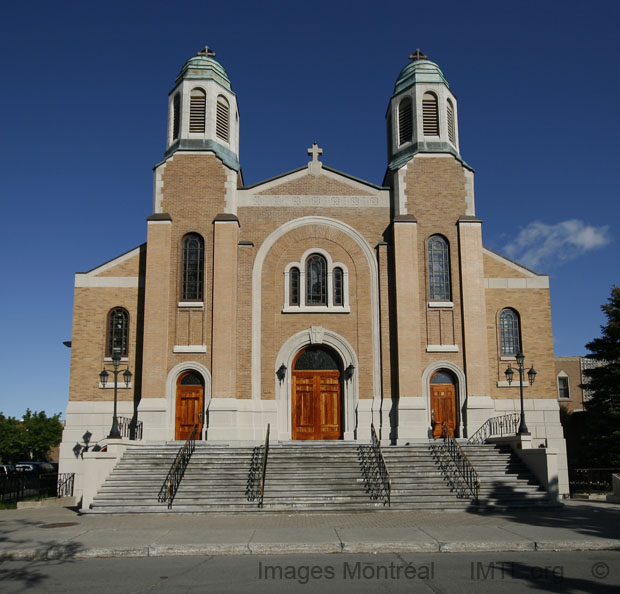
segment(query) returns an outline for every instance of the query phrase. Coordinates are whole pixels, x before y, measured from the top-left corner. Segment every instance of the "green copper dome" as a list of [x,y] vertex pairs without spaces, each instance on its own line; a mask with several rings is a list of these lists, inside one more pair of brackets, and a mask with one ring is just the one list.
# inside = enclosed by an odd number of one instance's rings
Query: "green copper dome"
[[416,83],[444,83],[449,89],[449,85],[438,65],[431,61],[418,50],[409,57],[413,61],[402,69],[395,84],[394,95],[398,94]]
[[219,62],[214,59],[216,54],[207,46],[195,56],[189,59],[185,64],[176,79],[175,85],[177,85],[184,79],[188,79],[201,80],[210,79],[215,81],[228,90],[232,92],[231,84],[226,72]]

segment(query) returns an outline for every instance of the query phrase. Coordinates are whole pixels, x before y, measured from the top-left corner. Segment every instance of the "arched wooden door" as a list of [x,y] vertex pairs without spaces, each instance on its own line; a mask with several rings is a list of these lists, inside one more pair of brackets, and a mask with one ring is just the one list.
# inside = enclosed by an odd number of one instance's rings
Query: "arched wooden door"
[[200,439],[202,432],[202,428],[204,405],[204,381],[198,373],[193,371],[186,371],[181,374],[177,380],[176,397],[176,405],[175,440],[185,440],[188,438],[192,428],[196,422],[199,422],[196,438]]
[[336,440],[342,438],[341,373],[339,364],[334,354],[326,349],[318,347],[309,347],[299,352],[294,361],[292,377],[292,440]]
[[458,424],[457,419],[456,390],[455,380],[449,372],[441,370],[434,373],[430,381],[430,392],[431,420],[432,434],[435,439],[442,437],[444,422],[448,434],[456,436]]

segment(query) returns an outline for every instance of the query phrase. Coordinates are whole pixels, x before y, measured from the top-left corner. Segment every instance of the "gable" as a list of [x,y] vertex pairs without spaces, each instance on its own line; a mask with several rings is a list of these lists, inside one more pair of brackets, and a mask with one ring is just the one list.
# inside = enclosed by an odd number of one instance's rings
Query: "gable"
[[140,285],[144,274],[144,270],[146,249],[146,243],[135,248],[87,272],[79,273],[75,273],[75,287],[82,287],[93,286],[100,287],[132,287]]
[[484,276],[487,278],[527,278],[539,276],[532,271],[487,248],[483,248],[483,254]]

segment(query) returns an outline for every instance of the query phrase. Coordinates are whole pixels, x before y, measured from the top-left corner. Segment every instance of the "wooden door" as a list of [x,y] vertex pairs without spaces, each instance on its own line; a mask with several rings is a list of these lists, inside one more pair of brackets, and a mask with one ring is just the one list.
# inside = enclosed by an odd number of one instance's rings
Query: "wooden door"
[[[339,369],[298,369],[294,367],[292,379],[292,440],[333,440],[342,438],[341,390],[340,373]],[[298,367],[307,367],[312,365],[313,360],[319,365],[334,367],[336,362],[331,363],[329,357],[321,356],[313,356],[315,353],[309,352],[307,357],[301,360],[311,364],[302,364]]]
[[451,379],[444,374],[439,377],[440,372],[432,378],[430,386],[431,420],[432,434],[435,439],[442,437],[444,424],[449,435],[456,436],[457,426],[456,389],[454,383],[437,383],[433,380],[442,381]]
[[186,440],[188,437],[195,423],[199,422],[196,438],[200,439],[202,432],[202,423],[204,407],[204,386],[202,382],[202,378],[193,372],[185,372],[179,376],[177,383],[176,410],[175,440]]

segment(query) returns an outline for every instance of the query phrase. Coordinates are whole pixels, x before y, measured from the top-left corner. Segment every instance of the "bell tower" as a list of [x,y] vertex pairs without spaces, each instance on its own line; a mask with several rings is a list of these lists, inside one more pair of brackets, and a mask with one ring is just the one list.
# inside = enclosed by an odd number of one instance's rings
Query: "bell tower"
[[167,144],[165,157],[177,151],[213,151],[230,169],[239,170],[239,118],[236,95],[233,91],[226,71],[215,59],[216,53],[207,46],[190,59],[184,65],[176,79],[174,87],[169,95]]
[[389,169],[396,170],[417,153],[452,153],[459,158],[458,111],[457,102],[440,68],[418,49],[408,57],[412,60],[401,72],[396,82],[387,113]]

